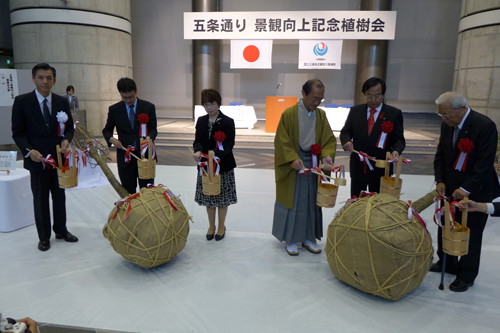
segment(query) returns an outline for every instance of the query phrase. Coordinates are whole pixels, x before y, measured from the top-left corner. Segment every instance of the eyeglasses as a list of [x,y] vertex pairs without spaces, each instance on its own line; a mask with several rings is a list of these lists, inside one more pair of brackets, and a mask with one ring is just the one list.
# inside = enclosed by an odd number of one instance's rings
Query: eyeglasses
[[374,100],[373,99],[377,100],[381,99],[384,95],[379,93],[374,95],[370,94],[366,94],[366,98],[370,100]]
[[204,106],[202,107],[208,108],[212,107],[212,108],[217,106],[217,103],[215,102],[211,103],[205,103],[201,104]]

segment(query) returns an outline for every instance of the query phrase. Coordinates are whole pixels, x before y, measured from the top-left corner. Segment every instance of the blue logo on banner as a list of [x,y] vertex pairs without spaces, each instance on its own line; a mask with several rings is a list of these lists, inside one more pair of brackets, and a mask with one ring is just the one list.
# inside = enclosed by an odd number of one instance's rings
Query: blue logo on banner
[[328,50],[328,46],[322,42],[315,45],[313,51],[316,56],[324,56],[327,52]]

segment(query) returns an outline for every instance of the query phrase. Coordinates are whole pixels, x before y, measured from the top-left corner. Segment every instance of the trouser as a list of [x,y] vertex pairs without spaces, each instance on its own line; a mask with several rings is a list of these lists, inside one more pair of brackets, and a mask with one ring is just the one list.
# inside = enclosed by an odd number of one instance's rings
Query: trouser
[[56,234],[65,235],[68,233],[66,226],[66,218],[65,193],[64,189],[60,188],[56,169],[46,169],[41,172],[30,172],[30,178],[33,197],[34,212],[36,225],[40,241],[49,241],[51,236],[51,223],[49,203],[49,192],[52,197],[53,229]]
[[130,195],[136,193],[137,183],[139,183],[139,188],[147,187],[148,184],[154,184],[154,178],[150,179],[142,179],[138,178],[138,166],[137,161],[135,158],[130,161],[129,165],[125,168],[118,168],[119,177],[122,185],[127,191]]
[[374,177],[374,179],[373,180],[369,182],[365,182],[357,181],[352,178],[351,179],[351,199],[354,195],[355,196],[359,197],[361,191],[366,191],[369,187],[369,191],[379,193],[380,191],[380,184],[381,180],[380,177]]

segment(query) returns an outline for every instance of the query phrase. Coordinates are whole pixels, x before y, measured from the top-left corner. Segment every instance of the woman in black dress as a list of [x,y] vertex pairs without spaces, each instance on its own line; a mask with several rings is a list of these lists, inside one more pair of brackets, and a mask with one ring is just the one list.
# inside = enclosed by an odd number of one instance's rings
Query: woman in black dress
[[[200,206],[206,206],[209,223],[209,228],[206,237],[210,242],[214,237],[217,242],[225,237],[225,220],[228,206],[237,202],[234,170],[236,164],[232,150],[234,146],[235,138],[235,127],[233,119],[224,115],[219,109],[221,102],[221,96],[215,89],[204,89],[201,94],[202,103],[208,115],[200,117],[196,124],[195,140],[193,144],[194,153],[193,158],[197,163],[203,160],[201,153],[208,155],[208,150],[213,150],[216,157],[220,158],[221,190],[220,194],[216,195],[207,195],[203,194],[202,183],[202,177],[199,172],[198,166],[198,173],[195,200]],[[218,227],[216,228],[215,223],[216,211],[218,207]]]

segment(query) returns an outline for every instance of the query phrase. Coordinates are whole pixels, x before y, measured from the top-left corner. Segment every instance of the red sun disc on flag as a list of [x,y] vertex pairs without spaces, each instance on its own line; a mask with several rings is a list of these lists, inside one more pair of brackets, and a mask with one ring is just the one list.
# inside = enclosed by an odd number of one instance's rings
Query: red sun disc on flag
[[250,46],[245,47],[243,51],[243,55],[244,59],[248,62],[253,62],[257,61],[260,55],[260,51],[259,51],[258,47],[257,47],[253,45],[248,45]]

